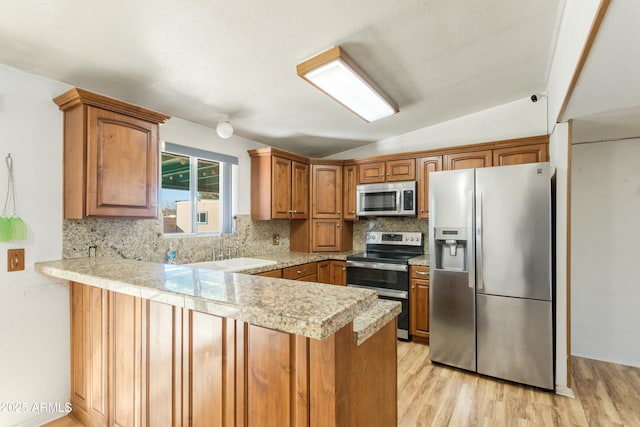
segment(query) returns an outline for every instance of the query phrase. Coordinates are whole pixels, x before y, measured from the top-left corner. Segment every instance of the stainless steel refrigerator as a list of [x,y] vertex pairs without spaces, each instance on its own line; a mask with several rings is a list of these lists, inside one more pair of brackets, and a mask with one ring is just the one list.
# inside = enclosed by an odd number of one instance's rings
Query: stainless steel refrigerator
[[554,389],[554,338],[551,231],[551,182],[548,162],[530,164],[437,172],[429,174],[430,333],[430,356],[433,361],[495,377],[548,389]]

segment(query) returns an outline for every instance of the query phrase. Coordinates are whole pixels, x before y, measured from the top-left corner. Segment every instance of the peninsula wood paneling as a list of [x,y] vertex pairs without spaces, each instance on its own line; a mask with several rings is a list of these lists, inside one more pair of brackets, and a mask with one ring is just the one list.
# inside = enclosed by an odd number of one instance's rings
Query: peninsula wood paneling
[[189,425],[219,427],[224,426],[224,417],[223,392],[225,388],[225,379],[223,363],[224,323],[222,318],[194,311],[189,311],[189,318],[188,361],[188,367],[189,399]]
[[247,385],[249,406],[248,407],[248,426],[289,426],[293,425],[291,401],[292,391],[292,360],[295,356],[295,352],[292,352],[292,336],[288,334],[255,326],[249,324],[247,337],[248,361],[248,372]]
[[[395,321],[387,327],[392,333],[377,333],[360,346],[354,345],[352,323],[322,341],[264,328],[233,320],[80,284],[72,283],[70,287],[71,319],[71,344],[72,416],[86,426],[153,427],[198,426],[273,426],[314,427],[352,425],[352,421],[369,425],[372,420],[382,420],[383,425],[396,425],[387,415],[395,412],[395,388],[388,385],[395,382],[395,359],[388,359],[390,353],[395,354]],[[318,280],[314,269],[313,280]],[[387,396],[383,402],[378,396]]]
[[142,414],[142,402],[143,382],[146,376],[143,379],[142,334],[142,302],[140,298],[110,291],[109,296],[111,317],[110,328],[110,376],[109,399],[111,403],[110,425],[124,427],[137,427],[143,425]]
[[146,417],[150,426],[167,427],[176,427],[181,425],[182,395],[182,309],[166,304],[150,301],[145,304],[147,308],[148,342],[148,383],[146,403]]
[[79,420],[88,426],[102,426],[107,424],[108,416],[108,310],[107,291],[71,282],[70,287],[71,311],[71,401],[75,414]]

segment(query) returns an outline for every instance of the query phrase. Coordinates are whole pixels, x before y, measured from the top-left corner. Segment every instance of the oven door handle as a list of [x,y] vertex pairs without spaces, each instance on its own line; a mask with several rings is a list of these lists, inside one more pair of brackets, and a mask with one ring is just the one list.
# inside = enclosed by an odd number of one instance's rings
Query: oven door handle
[[391,298],[402,299],[408,299],[408,292],[406,291],[393,290],[389,289],[380,288],[351,284],[349,284],[346,286],[363,289],[374,290],[378,293],[379,296]]
[[346,260],[346,267],[368,268],[381,270],[407,272],[408,270],[408,265],[404,264],[393,264],[372,262],[358,261]]

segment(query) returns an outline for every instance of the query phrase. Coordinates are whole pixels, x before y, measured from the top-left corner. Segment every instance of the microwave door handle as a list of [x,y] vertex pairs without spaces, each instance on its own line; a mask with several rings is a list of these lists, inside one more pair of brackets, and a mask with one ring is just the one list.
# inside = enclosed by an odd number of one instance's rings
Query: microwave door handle
[[397,213],[401,213],[402,205],[402,191],[397,191],[396,194],[396,208]]

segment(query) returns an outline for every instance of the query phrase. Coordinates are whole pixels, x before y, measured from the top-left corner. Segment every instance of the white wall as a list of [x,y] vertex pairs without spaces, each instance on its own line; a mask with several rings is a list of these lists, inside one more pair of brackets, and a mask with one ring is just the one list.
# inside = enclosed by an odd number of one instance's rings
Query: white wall
[[640,283],[637,270],[640,252],[640,169],[637,164],[640,157],[640,139],[573,145],[572,176],[572,351],[574,355],[640,367],[640,309]]
[[234,205],[234,212],[238,214],[250,214],[250,160],[247,150],[262,147],[266,145],[235,135],[228,139],[223,139],[219,137],[214,129],[176,118],[172,118],[160,127],[160,139],[164,141],[192,147],[237,157],[239,162],[236,180],[233,184],[236,189]]
[[387,154],[422,150],[494,141],[546,134],[546,99],[542,98],[534,104],[528,97],[462,117],[380,141],[340,153],[328,157],[343,159],[363,157]]
[[[59,413],[42,413],[31,411],[33,403],[58,403],[63,406],[70,398],[69,371],[69,310],[68,289],[66,283],[52,280],[35,272],[33,266],[34,262],[62,258],[62,113],[51,99],[72,87],[0,64],[0,209],[4,204],[7,182],[5,158],[9,152],[13,156],[20,214],[28,226],[28,239],[24,241],[0,243],[0,402],[26,403],[29,411],[20,413],[0,412],[0,426],[36,425],[63,415]],[[264,145],[238,136],[223,141],[216,135],[215,130],[173,117],[160,128],[161,139],[239,157],[236,212],[244,214],[250,212],[249,186],[250,168],[247,150]],[[6,269],[6,249],[24,248],[26,252],[26,271],[8,273]]]
[[[3,207],[7,185],[7,172],[4,159],[10,152],[14,160],[14,170],[20,215],[28,226],[28,240],[0,243],[0,402],[26,403],[30,409],[25,413],[12,413],[0,412],[0,426],[10,426],[26,420],[44,420],[56,418],[61,414],[30,412],[31,404],[40,402],[65,403],[69,398],[69,307],[67,286],[63,283],[57,283],[35,272],[33,266],[35,261],[61,258],[62,172],[62,115],[51,99],[68,89],[67,85],[0,65],[0,202]],[[25,248],[26,270],[21,272],[7,272],[7,250],[13,248]]]
[[568,376],[567,363],[569,356],[567,334],[567,321],[568,317],[567,306],[568,297],[567,276],[567,210],[568,206],[567,187],[569,168],[569,125],[561,122],[550,136],[549,148],[551,173],[556,175],[556,265],[556,293],[555,297],[556,311],[556,388],[559,393],[572,395],[572,391],[568,389]]
[[601,0],[565,0],[565,7],[555,50],[549,75],[547,91],[548,97],[548,133],[552,132],[565,99],[577,65]]

